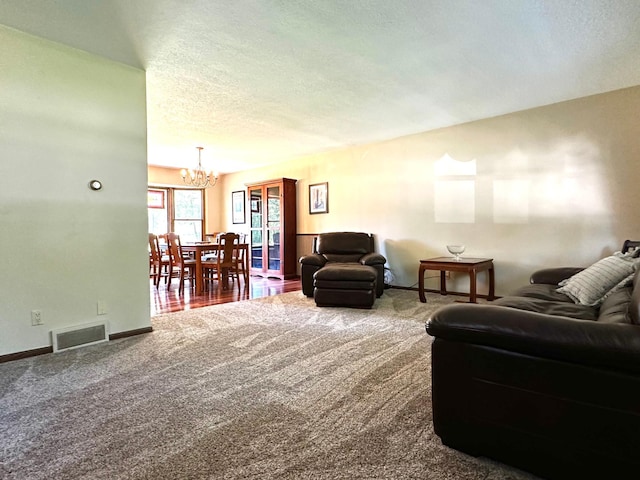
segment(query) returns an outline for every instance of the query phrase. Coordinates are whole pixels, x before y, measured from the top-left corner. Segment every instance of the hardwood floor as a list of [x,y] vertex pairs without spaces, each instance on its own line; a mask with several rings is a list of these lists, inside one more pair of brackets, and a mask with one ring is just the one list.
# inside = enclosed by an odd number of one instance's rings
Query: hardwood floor
[[182,296],[178,291],[178,281],[173,281],[171,286],[167,287],[162,280],[157,290],[150,279],[150,303],[152,316],[160,314],[203,307],[218,304],[258,298],[301,290],[301,282],[300,278],[285,280],[252,276],[246,288],[243,280],[233,282],[228,290],[216,287],[202,295],[196,296],[187,280]]

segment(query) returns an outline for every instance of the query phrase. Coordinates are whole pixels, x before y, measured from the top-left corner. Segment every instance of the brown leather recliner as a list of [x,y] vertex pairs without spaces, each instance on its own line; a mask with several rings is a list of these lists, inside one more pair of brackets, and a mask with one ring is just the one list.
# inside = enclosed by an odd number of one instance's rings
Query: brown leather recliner
[[302,279],[302,291],[308,298],[313,296],[318,306],[345,306],[371,308],[376,297],[380,297],[384,290],[384,271],[385,257],[374,252],[374,240],[371,234],[355,232],[334,232],[320,234],[314,241],[314,253],[300,258]]

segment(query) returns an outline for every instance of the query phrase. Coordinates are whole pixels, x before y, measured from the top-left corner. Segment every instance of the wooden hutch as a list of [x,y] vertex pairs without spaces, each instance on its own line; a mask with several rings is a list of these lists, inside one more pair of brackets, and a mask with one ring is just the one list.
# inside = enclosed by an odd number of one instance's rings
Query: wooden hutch
[[249,246],[250,252],[250,274],[283,279],[289,279],[297,276],[296,205],[296,179],[282,178],[262,182],[246,184],[249,202],[250,222]]

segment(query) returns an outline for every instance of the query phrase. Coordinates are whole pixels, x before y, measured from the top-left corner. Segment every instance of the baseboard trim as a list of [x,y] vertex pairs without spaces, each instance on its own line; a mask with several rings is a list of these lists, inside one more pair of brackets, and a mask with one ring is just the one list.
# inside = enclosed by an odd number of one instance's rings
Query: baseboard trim
[[[416,287],[411,287],[397,286],[391,285],[390,288],[393,289],[398,289],[405,290],[414,291],[418,292],[420,290]],[[469,297],[469,293],[461,292],[450,291],[448,290],[446,295],[461,296]],[[440,294],[440,289],[425,289],[425,292],[429,293],[433,293]],[[488,294],[476,294],[477,298],[488,299]],[[499,296],[495,296],[495,299],[501,298]]]
[[35,349],[7,354],[0,356],[0,363],[3,363],[22,359],[45,354],[53,353],[53,346],[48,346]]
[[[0,355],[0,363],[4,363],[45,354],[53,353],[53,346],[48,346],[35,349],[2,355]],[[110,334],[109,336],[109,340],[113,340],[135,336],[141,334],[151,333],[154,329],[150,326],[142,328]]]
[[114,340],[138,335],[143,334],[150,333],[154,330],[150,325],[149,327],[145,327],[137,329],[110,334],[109,336],[109,340]]

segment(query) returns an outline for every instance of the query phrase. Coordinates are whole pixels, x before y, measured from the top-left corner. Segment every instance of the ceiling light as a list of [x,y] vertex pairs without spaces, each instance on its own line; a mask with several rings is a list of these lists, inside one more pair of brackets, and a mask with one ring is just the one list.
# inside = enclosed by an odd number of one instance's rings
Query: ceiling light
[[204,147],[196,147],[198,150],[198,166],[196,170],[188,169],[182,169],[181,174],[183,181],[186,185],[198,188],[206,188],[215,186],[218,179],[218,174],[210,171],[207,171],[202,168],[201,157],[201,152]]

